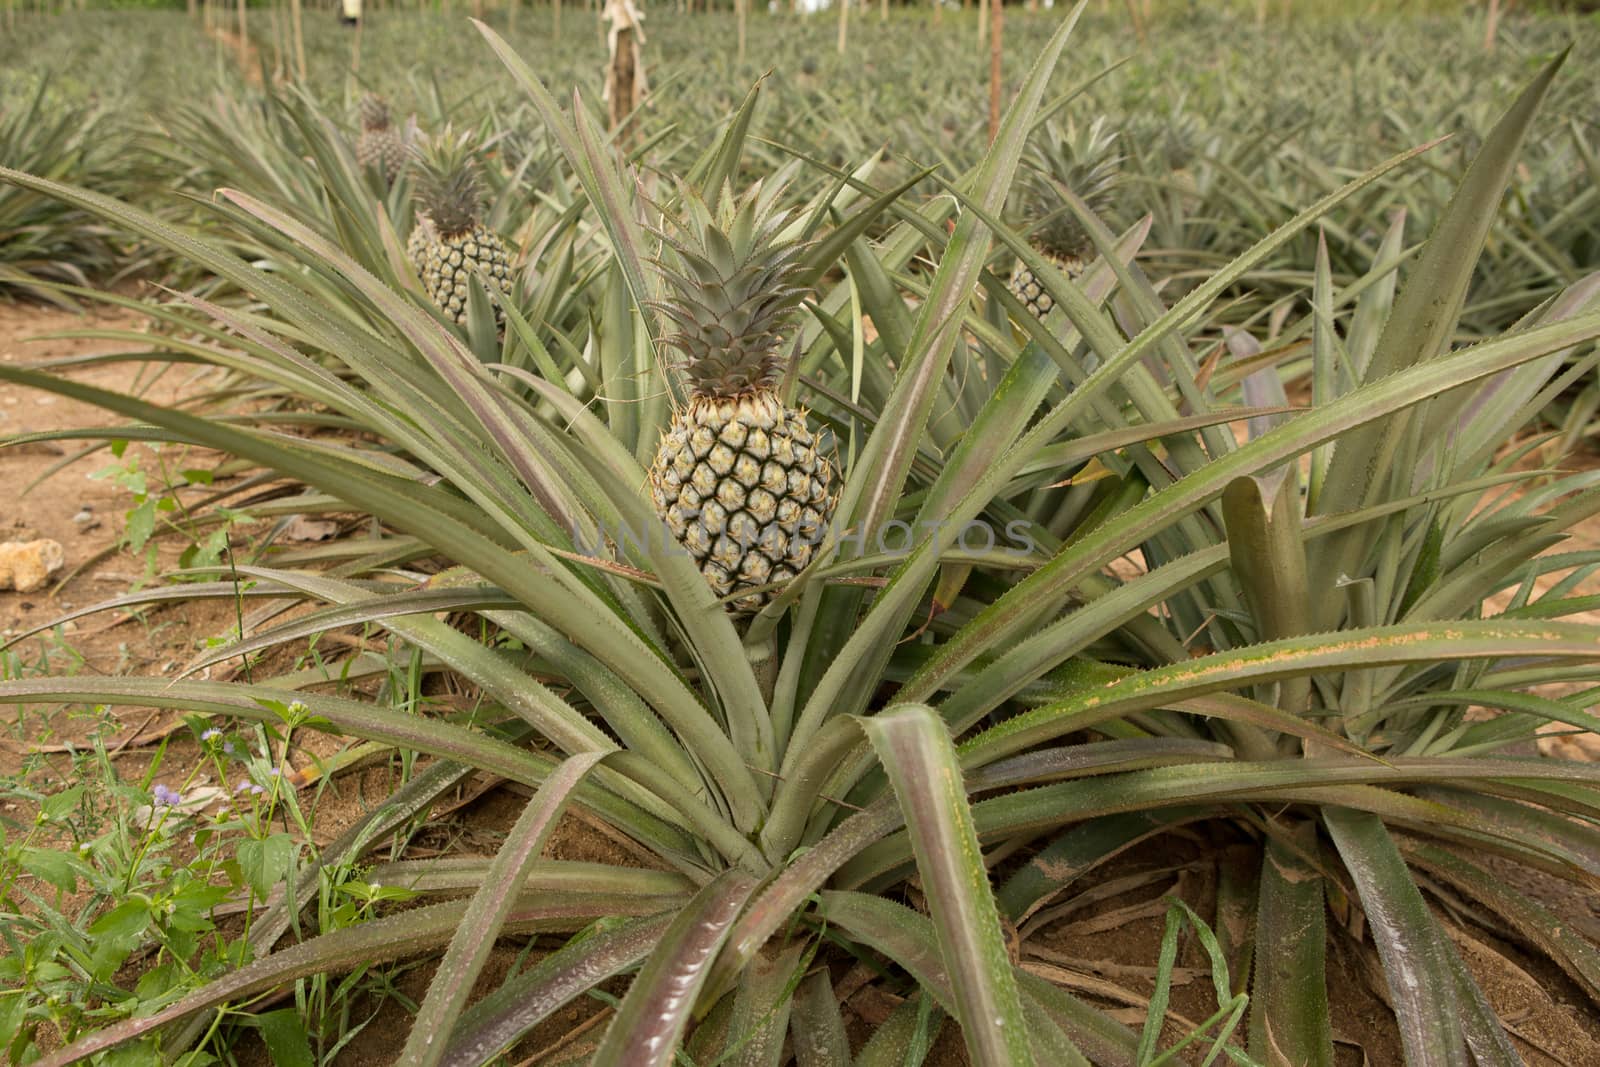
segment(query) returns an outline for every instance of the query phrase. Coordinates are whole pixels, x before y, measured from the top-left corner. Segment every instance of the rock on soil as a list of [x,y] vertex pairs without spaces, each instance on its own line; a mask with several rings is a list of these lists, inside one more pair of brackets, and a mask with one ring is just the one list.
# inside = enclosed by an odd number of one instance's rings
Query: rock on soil
[[65,560],[65,551],[60,543],[49,538],[25,542],[15,541],[0,543],[0,590],[12,589],[25,593],[42,589],[52,575],[61,569]]

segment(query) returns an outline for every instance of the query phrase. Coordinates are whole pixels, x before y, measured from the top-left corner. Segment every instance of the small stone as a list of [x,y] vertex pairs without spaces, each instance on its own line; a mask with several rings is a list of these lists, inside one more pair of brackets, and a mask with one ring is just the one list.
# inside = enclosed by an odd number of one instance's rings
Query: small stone
[[337,521],[309,519],[305,516],[294,516],[283,530],[284,540],[296,542],[318,542],[330,539],[337,535],[340,526]]
[[65,563],[65,552],[59,542],[47,539],[25,542],[16,541],[0,543],[0,590],[14,589],[22,594],[43,589],[52,574],[60,570]]
[[83,526],[95,520],[91,508],[85,507],[72,516],[72,521],[79,526]]

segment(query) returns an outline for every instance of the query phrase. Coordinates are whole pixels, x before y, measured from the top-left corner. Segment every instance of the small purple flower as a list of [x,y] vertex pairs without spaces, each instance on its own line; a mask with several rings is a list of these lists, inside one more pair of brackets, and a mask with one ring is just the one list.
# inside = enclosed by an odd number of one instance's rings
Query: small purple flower
[[182,799],[181,793],[174,790],[163,784],[156,784],[153,789],[154,802],[156,806],[174,806],[180,803]]
[[272,777],[280,777],[282,773],[280,769],[281,768],[273,767],[268,769],[268,774]]
[[222,751],[227,755],[231,756],[235,755],[235,747],[231,741],[224,741],[222,745]]
[[209,743],[222,736],[220,729],[212,727],[205,730],[201,735],[202,742]]

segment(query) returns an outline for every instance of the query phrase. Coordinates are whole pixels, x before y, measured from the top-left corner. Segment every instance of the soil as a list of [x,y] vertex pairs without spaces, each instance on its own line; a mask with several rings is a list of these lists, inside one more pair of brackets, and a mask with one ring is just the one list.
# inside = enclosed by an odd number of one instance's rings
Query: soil
[[[0,592],[0,643],[71,610],[122,594],[147,578],[145,561],[119,549],[131,497],[115,480],[94,474],[131,458],[151,469],[207,465],[218,457],[196,452],[180,455],[131,444],[120,461],[103,448],[78,457],[78,442],[33,443],[0,451],[0,539],[50,537],[66,547],[67,564],[54,587],[35,593]],[[1091,896],[1023,943],[1023,964],[1070,977],[1074,990],[1136,1028],[1141,1025],[1164,927],[1167,895],[1182,897],[1213,924],[1219,843],[1185,831],[1132,850],[1067,895],[1115,884],[1129,887],[1096,900]],[[1600,1064],[1600,1021],[1583,993],[1552,965],[1520,945],[1504,943],[1453,910],[1435,902],[1466,961],[1530,1065]],[[206,642],[234,626],[233,604],[201,599],[133,613],[98,614],[23,641],[13,650],[27,660],[46,653],[59,670],[175,676]],[[1329,942],[1330,1008],[1340,1065],[1387,1067],[1403,1060],[1370,942],[1337,930]],[[69,312],[0,302],[0,360],[15,363],[132,350],[135,345],[101,339],[25,340],[33,335],[75,330],[139,330],[141,319],[116,311]],[[294,758],[307,781],[318,779],[315,837],[328,842],[393,787],[388,765],[369,766],[321,780],[314,767],[343,748],[338,739],[310,734]],[[157,780],[200,759],[199,747],[175,715],[113,707],[114,727],[108,741],[124,779],[138,779],[161,752]],[[77,381],[170,405],[215,386],[206,371],[125,361],[82,365],[64,372]],[[73,427],[105,427],[121,421],[96,407],[10,385],[0,385],[0,436]],[[0,720],[0,774],[16,774],[27,748],[48,753],[38,784],[48,789],[70,770],[66,748],[102,722],[57,716],[22,740],[15,724]],[[589,998],[552,1017],[520,1046],[512,1062],[560,1062],[602,1033],[606,1009]],[[449,848],[489,855],[520,809],[522,797],[502,787],[450,813]],[[344,1065],[392,1063],[408,1029],[409,1013],[391,997],[355,1003],[352,1018],[372,1020],[337,1059]],[[1209,1017],[1216,1004],[1204,954],[1191,936],[1183,944],[1170,1010],[1194,1022]],[[1514,868],[1503,873],[1582,930],[1600,929],[1587,894],[1533,872]],[[629,862],[626,852],[571,816],[559,828],[551,853],[566,858]],[[894,997],[867,984],[844,1005],[853,1036],[861,1041],[894,1006]],[[400,970],[393,986],[415,1002],[424,995],[434,964],[426,962]],[[930,1064],[967,1062],[954,1026],[945,1026]],[[497,951],[479,988],[492,988],[523,949],[507,943]],[[1593,738],[1553,739],[1552,755],[1594,759]],[[156,568],[172,566],[182,545],[158,538]],[[242,1064],[268,1064],[263,1047],[237,1049]],[[1579,536],[1600,545],[1600,525]],[[1167,1037],[1184,1032],[1172,1022]]]

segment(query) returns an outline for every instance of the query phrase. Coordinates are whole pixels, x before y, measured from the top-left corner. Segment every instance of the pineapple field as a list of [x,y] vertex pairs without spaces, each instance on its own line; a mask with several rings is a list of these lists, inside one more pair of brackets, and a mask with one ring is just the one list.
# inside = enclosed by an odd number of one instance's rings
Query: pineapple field
[[47,3],[10,0],[0,12],[0,1059],[20,1065],[744,1065],[748,1067],[1600,1064],[1600,18],[1581,3],[1492,0],[750,4]]

